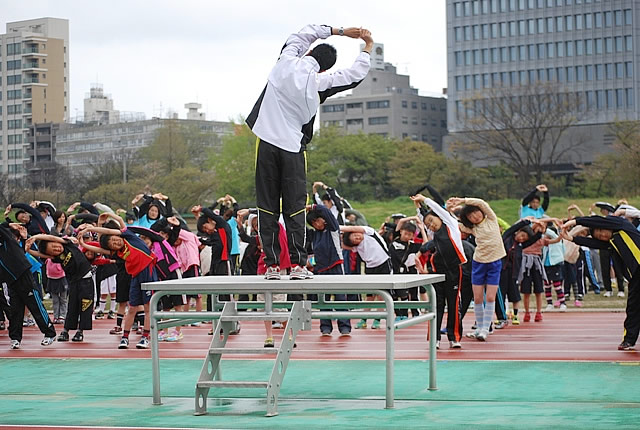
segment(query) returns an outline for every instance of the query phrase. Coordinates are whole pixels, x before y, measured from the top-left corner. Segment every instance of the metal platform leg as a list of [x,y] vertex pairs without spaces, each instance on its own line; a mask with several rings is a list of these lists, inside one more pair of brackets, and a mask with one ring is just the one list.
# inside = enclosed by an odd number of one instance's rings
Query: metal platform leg
[[[224,306],[220,319],[215,327],[212,340],[210,345],[210,349],[215,348],[224,348],[228,339],[229,334],[233,327],[233,322],[222,320],[222,316],[228,316],[237,315],[237,311],[235,302],[227,302]],[[219,366],[221,358],[221,354],[212,354],[208,353],[205,359],[198,382],[212,381],[215,377],[216,381],[221,379],[221,374]],[[207,413],[207,399],[210,387],[201,386],[197,383],[195,397],[195,415],[203,415]],[[219,335],[222,329],[222,337]]]

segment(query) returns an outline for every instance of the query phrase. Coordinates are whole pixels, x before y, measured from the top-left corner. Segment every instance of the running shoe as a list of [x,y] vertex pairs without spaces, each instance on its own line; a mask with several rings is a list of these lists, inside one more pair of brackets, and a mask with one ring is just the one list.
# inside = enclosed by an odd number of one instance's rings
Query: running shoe
[[116,326],[108,332],[110,333],[108,334],[115,335],[121,335],[123,331],[122,327]]
[[465,337],[472,339],[477,339],[478,335],[479,337],[479,333],[476,329],[476,331],[469,332],[465,334]]
[[545,312],[552,311],[554,308],[553,304],[549,303],[545,306],[547,307],[544,309]]
[[128,349],[129,345],[129,339],[127,338],[122,338],[119,344],[118,349]]
[[577,300],[574,302],[574,306],[577,307],[582,307],[583,305],[583,304],[581,300]]
[[494,324],[494,328],[497,329],[501,329],[505,328],[508,324],[508,320],[500,320]]
[[525,312],[525,315],[523,321],[526,322],[530,322],[531,318],[531,316],[529,312]]
[[272,338],[267,338],[264,342],[264,347],[267,348],[273,348],[274,346],[274,339]]
[[373,329],[380,329],[380,320],[375,319],[371,327]]
[[512,325],[519,325],[520,323],[518,316],[519,315],[514,314],[512,318]]
[[20,347],[20,341],[16,340],[11,340],[10,347],[10,349],[19,349]]
[[326,337],[331,337],[331,331],[329,330],[321,330],[321,336]]
[[613,294],[612,291],[606,291],[603,296],[606,297],[612,297]]
[[476,336],[476,340],[481,341],[483,342],[487,340],[489,334],[488,331],[484,330],[483,330]]
[[340,335],[343,336],[349,336],[351,335],[351,331],[350,330],[345,328],[340,330]]
[[556,308],[560,307],[561,303],[559,300],[555,302],[554,303],[554,307]]
[[617,295],[618,297],[623,298],[625,297],[625,295],[624,291],[619,291]]
[[635,346],[626,341],[624,341],[618,346],[618,350],[625,351],[633,350]]
[[167,333],[163,330],[162,330],[158,332],[158,341],[165,341],[167,337]]
[[167,336],[163,339],[168,342],[175,342],[180,340],[184,338],[182,331],[173,330],[170,335]]
[[478,326],[477,328],[477,323],[475,320],[473,324],[471,327],[472,330],[477,330]]
[[78,330],[71,340],[74,342],[82,342],[83,340],[83,334],[80,330],[79,332]]
[[141,349],[147,349],[150,347],[150,343],[148,338],[145,336],[144,335],[136,345],[136,348]]
[[115,319],[116,314],[112,311],[109,311],[109,312],[107,316],[108,319]]
[[69,341],[69,335],[67,331],[62,331],[58,336],[57,338],[58,342],[65,342]]
[[195,323],[191,323],[190,326],[193,327],[200,327],[201,325],[201,323],[199,322],[193,322]]
[[103,311],[99,310],[95,315],[95,319],[97,320],[100,319],[104,319],[105,317],[105,315]]
[[54,343],[55,339],[55,337],[44,337],[42,341],[41,340],[41,345],[44,346],[48,346]]
[[265,275],[265,279],[270,280],[279,280],[281,279],[280,270],[279,266],[271,266],[267,268]]
[[274,321],[273,323],[272,321],[272,329],[283,329],[284,327],[282,323],[283,322],[278,321]]
[[562,312],[566,312],[567,308],[566,304],[564,303],[563,302],[560,306],[559,311]]
[[536,322],[541,322],[543,319],[542,313],[540,312],[536,312],[534,320]]
[[461,349],[462,347],[461,343],[458,341],[450,341],[450,349]]
[[292,268],[290,275],[290,280],[296,280],[313,279],[314,276],[312,272],[311,272],[305,267],[298,265],[297,265]]
[[0,321],[0,331],[3,330],[7,329],[6,328],[5,323],[3,320],[1,323]]
[[355,329],[366,329],[367,327],[367,325],[366,320],[362,319],[355,325]]
[[439,350],[440,348],[440,341],[436,341],[436,349]]

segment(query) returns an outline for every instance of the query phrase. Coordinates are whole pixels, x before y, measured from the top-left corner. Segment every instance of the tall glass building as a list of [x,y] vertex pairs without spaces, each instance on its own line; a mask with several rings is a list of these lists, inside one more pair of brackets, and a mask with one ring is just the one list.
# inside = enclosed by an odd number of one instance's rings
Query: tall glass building
[[495,86],[512,88],[537,82],[556,82],[563,92],[574,93],[584,100],[580,124],[600,131],[589,132],[594,151],[612,142],[607,130],[609,123],[618,120],[640,120],[637,108],[640,70],[638,70],[640,1],[634,0],[447,0],[448,110],[449,132],[454,133],[462,130],[462,120],[465,113],[462,101]]

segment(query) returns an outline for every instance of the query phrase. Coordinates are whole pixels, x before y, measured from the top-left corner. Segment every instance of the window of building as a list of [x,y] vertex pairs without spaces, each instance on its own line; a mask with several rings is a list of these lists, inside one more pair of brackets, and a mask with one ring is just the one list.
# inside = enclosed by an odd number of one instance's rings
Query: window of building
[[491,38],[497,38],[498,36],[498,24],[496,23],[492,23],[490,27],[490,34]]
[[17,89],[19,90],[8,90],[7,93],[7,100],[13,100],[22,98],[22,93],[21,89]]
[[583,15],[579,14],[574,16],[575,24],[575,29],[578,30],[582,30],[583,28]]
[[463,31],[461,27],[456,27],[454,28],[455,40],[458,42],[463,40]]
[[578,82],[582,82],[584,79],[584,70],[583,66],[576,66],[575,71],[575,75],[577,83]]
[[14,104],[16,105],[8,105],[7,108],[7,114],[10,115],[21,114],[22,112],[22,105],[18,104]]
[[475,40],[479,40],[481,37],[481,32],[480,25],[474,25],[472,26],[473,38]]
[[633,50],[633,47],[632,36],[625,36],[625,50],[628,52]]
[[624,24],[627,25],[632,25],[632,11],[631,9],[627,9],[625,10],[624,11]]
[[480,27],[482,27],[482,38],[485,39],[489,39],[490,35],[489,24],[484,24]]
[[411,108],[413,109],[417,109],[417,103],[416,101],[412,101],[411,104]]
[[564,57],[564,42],[556,42],[556,56],[559,57]]
[[593,66],[591,65],[587,65],[585,66],[585,70],[586,80],[588,81],[592,81],[593,79]]
[[585,29],[592,29],[593,27],[593,15],[591,14],[584,14],[584,25]]
[[567,58],[568,57],[572,57],[574,54],[574,44],[572,41],[568,41],[567,43],[566,41],[566,50],[565,50]]
[[596,55],[604,53],[603,52],[603,42],[601,38],[596,38],[598,39],[594,39],[594,43],[595,47],[594,50]]
[[417,117],[412,117],[411,121],[412,125],[416,125],[418,124],[418,120]]
[[587,109],[593,109],[595,103],[594,92],[592,91],[587,91],[586,94],[586,101]]
[[11,149],[9,150],[8,151],[8,159],[22,159],[22,149]]
[[524,20],[520,20],[518,21],[519,35],[526,35],[526,21]]
[[515,21],[510,21],[509,24],[509,32],[510,36],[517,36],[517,25]]
[[346,105],[347,109],[362,109],[363,105],[363,103],[361,102],[358,102],[354,103],[347,103]]
[[597,12],[593,14],[595,15],[594,16],[595,28],[602,28],[602,14],[601,12]]
[[615,108],[615,100],[614,102],[615,95],[614,90],[606,90],[606,97],[607,107],[608,109],[612,109]]
[[616,71],[615,75],[616,79],[623,79],[624,77],[624,63],[615,63],[615,71]]
[[548,80],[550,81],[554,81],[555,79],[555,69],[553,68],[547,68],[547,72]]
[[408,102],[406,100],[402,100],[401,104],[402,108],[408,108]]
[[557,81],[560,82],[564,82],[565,80],[565,69],[561,67],[557,67],[559,68],[556,68],[556,73]]
[[518,53],[519,53],[518,57],[520,60],[521,61],[527,60],[527,55],[526,46],[522,45],[521,45],[519,46],[518,47]]
[[627,88],[629,89],[625,89],[627,105],[628,108],[633,108],[634,106],[634,93],[632,88]]
[[566,31],[572,31],[573,29],[573,15],[567,15],[569,16],[565,16],[565,27]]
[[614,13],[615,26],[620,26],[624,25],[623,16],[623,11],[621,10],[616,10]]
[[633,62],[628,61],[630,62],[625,62],[625,74],[627,78],[633,78]]
[[8,144],[11,145],[17,145],[22,144],[22,136],[21,134],[17,134],[15,135],[9,135],[8,138]]
[[593,53],[593,46],[592,39],[586,39],[585,41],[584,39],[585,53],[587,55],[592,55]]
[[358,118],[354,119],[347,119],[346,122],[347,126],[362,126],[363,124],[363,119],[361,118]]
[[560,16],[559,16],[557,17],[556,18],[556,30],[557,32],[561,32],[563,31],[564,23],[564,17]]
[[345,106],[344,104],[336,104],[334,105],[323,105],[322,108],[322,112],[325,113],[340,112],[344,112]]
[[546,30],[548,33],[552,33],[554,30],[554,19],[550,17],[548,18],[546,18]]
[[14,120],[8,120],[7,123],[7,127],[9,130],[16,129],[21,129],[22,127],[22,119],[16,119]]
[[528,34],[535,34],[536,32],[536,27],[535,20],[533,19],[528,19],[527,22]]
[[458,17],[462,17],[463,13],[463,9],[462,4],[461,2],[458,2],[454,4],[455,16]]
[[371,101],[367,102],[367,109],[371,109],[388,108],[390,107],[390,101],[388,100],[380,100],[378,101]]
[[614,79],[614,65],[611,63],[607,63],[605,66],[605,70],[606,78],[607,80]]
[[595,65],[596,76],[596,80],[603,80],[604,78],[604,67],[602,64],[599,64]]
[[384,116],[386,117],[372,117],[368,118],[368,124],[371,125],[383,125],[388,124],[388,117]]
[[421,102],[421,110],[427,110],[427,103],[425,102]]
[[428,121],[427,118],[422,118],[421,120],[421,124],[422,126],[426,126],[428,125]]
[[574,77],[574,68],[572,67],[567,67],[566,70],[566,82],[572,82],[575,80]]
[[612,20],[612,12],[610,11],[605,11],[604,14],[604,23],[605,27],[611,27],[613,23]]
[[485,49],[482,49],[482,64],[488,64],[489,62],[489,51],[486,47]]

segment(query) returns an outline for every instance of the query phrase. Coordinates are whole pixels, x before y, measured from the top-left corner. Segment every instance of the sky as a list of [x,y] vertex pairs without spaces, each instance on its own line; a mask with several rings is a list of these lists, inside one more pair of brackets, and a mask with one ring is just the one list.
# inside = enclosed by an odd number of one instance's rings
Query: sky
[[[82,115],[83,101],[92,83],[100,83],[114,101],[114,108],[121,111],[144,112],[147,117],[167,115],[169,111],[177,112],[182,119],[186,114],[185,103],[201,102],[206,119],[224,121],[237,119],[248,114],[264,86],[268,75],[288,35],[311,23],[338,27],[361,26],[371,31],[374,41],[385,45],[385,61],[396,65],[399,73],[411,75],[411,85],[425,95],[439,95],[446,86],[446,29],[445,0],[420,0],[391,2],[387,0],[353,1],[339,0],[248,0],[231,2],[196,0],[167,1],[163,0],[114,0],[101,2],[69,0],[3,1],[0,17],[0,32],[5,33],[6,22],[46,17],[69,19],[70,30],[70,76],[71,116]],[[338,49],[336,68],[349,67],[358,54],[361,41],[333,35],[328,41]]]

